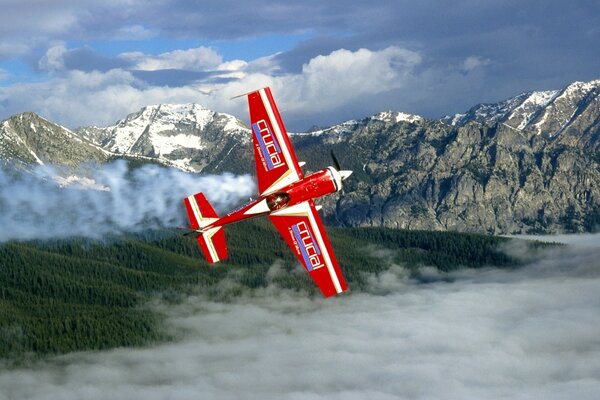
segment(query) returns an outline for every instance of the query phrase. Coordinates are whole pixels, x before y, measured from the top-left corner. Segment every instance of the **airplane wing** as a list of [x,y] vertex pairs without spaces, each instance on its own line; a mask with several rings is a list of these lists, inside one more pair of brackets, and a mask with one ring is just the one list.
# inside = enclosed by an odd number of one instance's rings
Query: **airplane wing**
[[288,136],[269,87],[267,87],[248,94],[248,98],[253,142],[259,193],[268,194],[299,180],[304,177],[299,166]]
[[269,217],[277,229],[323,293],[327,297],[340,293],[348,289],[346,284],[319,215],[312,200],[309,200],[271,213]]

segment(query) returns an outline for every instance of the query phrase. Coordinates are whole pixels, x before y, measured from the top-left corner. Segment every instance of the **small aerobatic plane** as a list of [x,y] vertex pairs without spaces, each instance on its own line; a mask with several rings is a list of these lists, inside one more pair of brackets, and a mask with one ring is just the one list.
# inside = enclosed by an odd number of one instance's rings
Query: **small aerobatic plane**
[[343,292],[347,287],[329,240],[318,212],[321,206],[315,206],[313,199],[342,190],[342,182],[353,172],[342,169],[332,152],[335,167],[329,167],[305,177],[301,169],[302,163],[298,162],[280,115],[269,88],[264,88],[247,94],[249,104],[250,118],[258,185],[260,196],[248,204],[220,218],[202,193],[189,196],[184,201],[193,231],[204,255],[210,263],[215,263],[228,257],[224,231],[224,225],[261,215],[267,215],[323,293],[327,297]]

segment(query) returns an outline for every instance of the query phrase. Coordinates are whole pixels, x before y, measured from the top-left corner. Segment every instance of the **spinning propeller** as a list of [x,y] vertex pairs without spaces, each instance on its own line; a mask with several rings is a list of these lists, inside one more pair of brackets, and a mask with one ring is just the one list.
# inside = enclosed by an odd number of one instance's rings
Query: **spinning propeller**
[[330,153],[333,160],[335,168],[339,173],[341,177],[342,181],[343,181],[349,177],[353,172],[354,171],[348,170],[344,170],[342,169],[338,160],[333,151],[332,149]]

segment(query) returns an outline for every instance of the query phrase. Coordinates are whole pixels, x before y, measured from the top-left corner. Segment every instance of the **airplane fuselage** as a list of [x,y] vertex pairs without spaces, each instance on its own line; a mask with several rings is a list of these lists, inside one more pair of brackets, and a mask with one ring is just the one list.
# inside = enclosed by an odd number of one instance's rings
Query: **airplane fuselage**
[[351,175],[352,171],[342,169],[332,150],[331,157],[334,165],[305,177],[301,167],[306,163],[298,161],[270,90],[266,87],[247,93],[250,117],[250,123],[259,197],[224,216],[219,215],[202,192],[187,196],[184,201],[191,229],[187,234],[193,234],[206,260],[211,264],[227,259],[229,255],[226,243],[225,225],[262,215],[266,215],[295,256],[322,292],[325,298],[347,291],[347,285],[318,211],[320,207],[314,203],[315,199],[341,190],[343,181]]
[[272,213],[307,200],[318,198],[341,190],[341,182],[342,178],[339,172],[333,167],[329,167],[316,172],[306,177],[285,187],[270,193],[264,194],[255,200],[222,217],[210,224],[203,227],[198,231],[205,231],[215,227],[222,226],[257,216]]

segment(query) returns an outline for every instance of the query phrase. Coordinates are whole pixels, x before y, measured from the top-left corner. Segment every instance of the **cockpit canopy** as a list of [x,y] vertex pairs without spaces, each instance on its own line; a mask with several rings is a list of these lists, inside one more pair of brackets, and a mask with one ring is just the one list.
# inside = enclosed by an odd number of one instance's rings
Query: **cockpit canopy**
[[283,192],[278,192],[270,194],[266,197],[267,207],[272,211],[278,210],[284,207],[289,203],[290,199],[290,194]]

